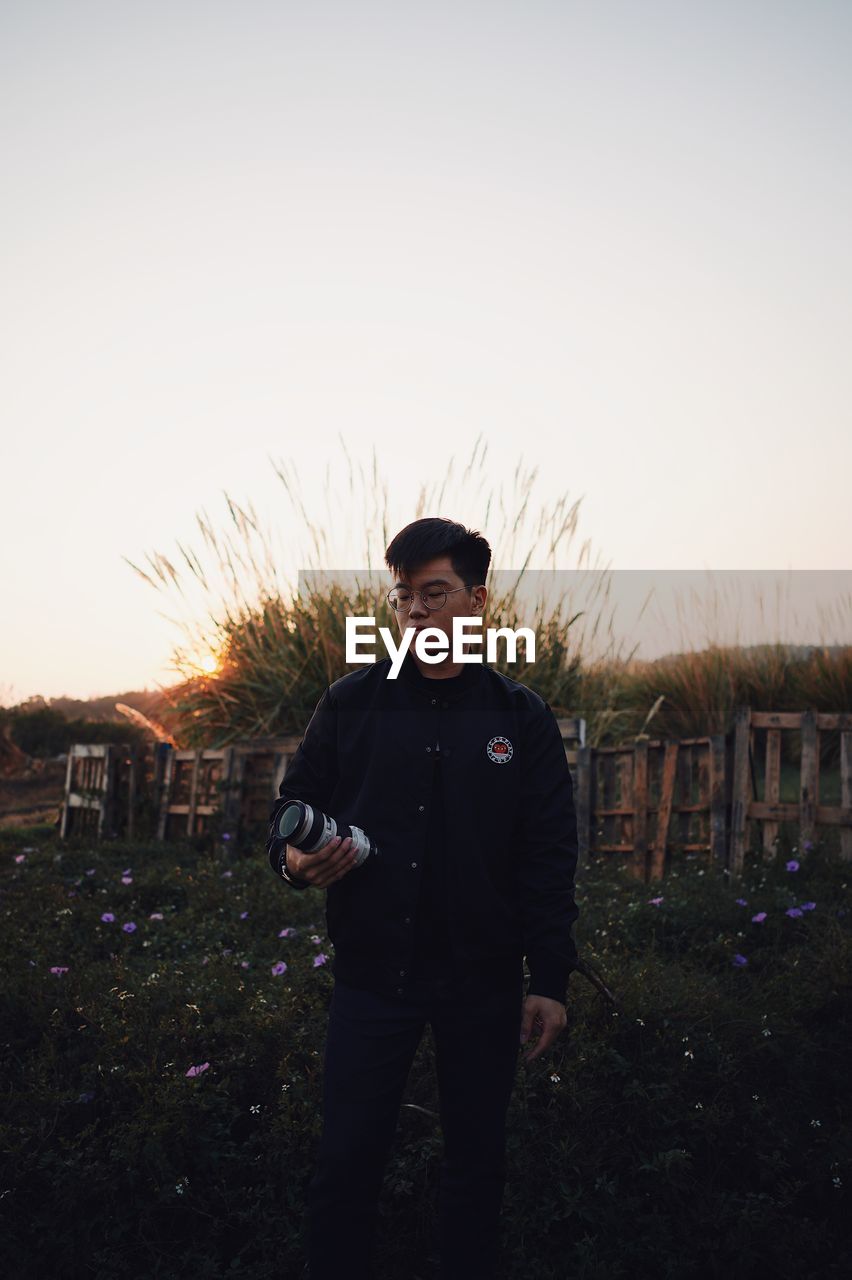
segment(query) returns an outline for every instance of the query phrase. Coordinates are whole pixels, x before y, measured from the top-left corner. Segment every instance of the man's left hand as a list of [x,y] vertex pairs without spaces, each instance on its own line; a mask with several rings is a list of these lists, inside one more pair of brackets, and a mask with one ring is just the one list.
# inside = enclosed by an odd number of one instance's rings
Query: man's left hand
[[529,1040],[531,1033],[539,1036],[537,1045],[523,1055],[524,1061],[529,1062],[541,1055],[553,1042],[567,1024],[567,1015],[566,1006],[558,1000],[538,995],[527,995],[523,1004],[520,1038],[522,1044]]

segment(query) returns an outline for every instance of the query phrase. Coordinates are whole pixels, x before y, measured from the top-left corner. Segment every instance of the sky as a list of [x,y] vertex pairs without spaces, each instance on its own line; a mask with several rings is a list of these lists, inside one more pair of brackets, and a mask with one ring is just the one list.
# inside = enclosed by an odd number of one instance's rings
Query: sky
[[[835,592],[850,581],[852,536],[849,336],[852,318],[852,6],[763,0],[664,3],[476,2],[160,3],[44,3],[3,5],[0,28],[2,502],[0,506],[0,703],[36,695],[88,697],[171,682],[178,631],[173,604],[131,569],[159,552],[176,563],[179,544],[203,552],[199,511],[221,532],[231,524],[226,497],[253,509],[271,534],[276,570],[290,583],[309,561],[310,536],[290,489],[324,530],[327,567],[352,568],[381,561],[372,458],[387,492],[391,534],[414,517],[421,487],[448,488],[422,512],[460,519],[500,543],[518,505],[517,466],[534,477],[533,514],[579,501],[575,536],[555,567],[575,569],[583,542],[615,571],[777,572]],[[181,601],[184,625],[202,630],[196,601]],[[498,518],[485,497],[501,493],[506,514]]]

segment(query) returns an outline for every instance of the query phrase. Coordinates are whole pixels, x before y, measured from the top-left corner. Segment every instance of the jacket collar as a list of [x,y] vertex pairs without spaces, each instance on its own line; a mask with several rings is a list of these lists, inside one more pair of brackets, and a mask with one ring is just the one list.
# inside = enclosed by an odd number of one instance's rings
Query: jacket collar
[[422,675],[409,648],[400,667],[399,678],[403,678],[414,688],[428,697],[439,697],[444,702],[453,702],[462,697],[479,683],[483,663],[464,664],[458,677],[444,678],[430,678]]

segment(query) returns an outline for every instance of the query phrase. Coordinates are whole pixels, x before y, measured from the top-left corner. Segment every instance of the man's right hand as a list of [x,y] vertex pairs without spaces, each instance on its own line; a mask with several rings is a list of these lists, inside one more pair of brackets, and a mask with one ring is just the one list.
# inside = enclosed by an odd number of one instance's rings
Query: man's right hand
[[301,851],[291,844],[286,845],[286,864],[289,871],[299,879],[309,882],[312,887],[324,888],[346,875],[354,867],[355,857],[352,838],[336,837],[316,852],[308,854]]

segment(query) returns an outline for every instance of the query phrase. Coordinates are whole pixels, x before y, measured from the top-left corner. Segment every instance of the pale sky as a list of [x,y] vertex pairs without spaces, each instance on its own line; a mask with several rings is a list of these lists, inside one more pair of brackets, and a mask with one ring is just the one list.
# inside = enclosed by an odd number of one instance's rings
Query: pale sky
[[[339,435],[365,467],[374,445],[392,496],[393,532],[411,519],[419,485],[452,476],[454,499],[433,512],[479,526],[486,493],[503,485],[509,507],[516,463],[538,469],[537,502],[582,498],[578,531],[615,570],[852,570],[850,343],[852,328],[852,5],[761,0],[610,2],[297,3],[6,3],[0,21],[2,503],[0,507],[0,702],[36,694],[86,697],[165,682],[178,633],[159,596],[124,563],[186,542],[200,551],[196,512],[226,527],[225,491],[269,520],[280,539],[282,574],[296,576],[308,541],[269,459],[288,464],[309,511],[326,509],[325,476],[342,465]],[[362,564],[351,530],[371,515],[343,492],[328,533],[338,568]],[[476,486],[456,482],[480,432],[489,446]]]

